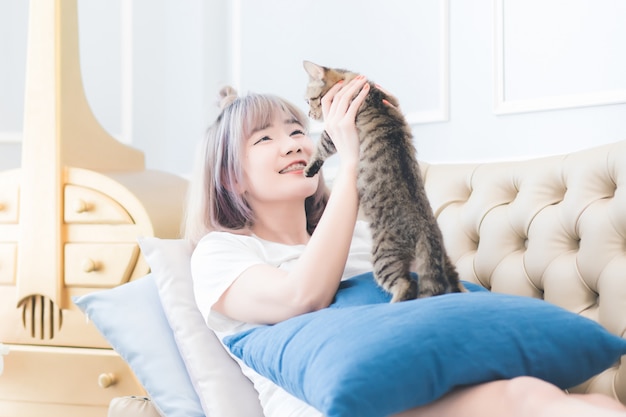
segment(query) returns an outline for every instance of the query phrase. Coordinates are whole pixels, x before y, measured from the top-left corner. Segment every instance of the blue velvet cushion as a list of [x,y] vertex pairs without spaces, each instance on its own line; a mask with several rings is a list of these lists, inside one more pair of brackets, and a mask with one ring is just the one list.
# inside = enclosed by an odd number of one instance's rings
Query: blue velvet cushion
[[456,387],[487,381],[526,375],[541,378],[563,388],[579,384],[615,363],[626,351],[626,340],[611,334],[598,323],[538,299],[479,291],[477,286],[467,285],[472,292],[447,295],[392,304],[386,303],[388,296],[379,289],[368,274],[348,281],[342,285],[331,308],[295,317],[275,325],[256,328],[225,338],[224,342],[234,354],[255,370],[321,411],[326,417],[378,417],[388,415],[431,402]]

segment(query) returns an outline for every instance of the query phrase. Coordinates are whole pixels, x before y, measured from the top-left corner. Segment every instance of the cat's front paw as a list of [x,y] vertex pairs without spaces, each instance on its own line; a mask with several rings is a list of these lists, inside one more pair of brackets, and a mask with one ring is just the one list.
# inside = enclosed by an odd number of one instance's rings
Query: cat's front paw
[[305,167],[303,172],[305,177],[312,177],[318,173],[323,163],[322,161],[317,160],[310,163]]

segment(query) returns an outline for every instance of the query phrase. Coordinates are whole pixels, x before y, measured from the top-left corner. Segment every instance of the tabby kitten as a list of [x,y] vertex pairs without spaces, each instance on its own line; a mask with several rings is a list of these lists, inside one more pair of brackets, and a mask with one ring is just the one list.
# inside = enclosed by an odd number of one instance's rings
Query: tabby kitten
[[[463,291],[456,269],[444,249],[443,238],[426,195],[412,140],[412,133],[400,110],[396,99],[377,88],[370,82],[371,88],[365,101],[357,113],[356,124],[360,140],[360,160],[357,184],[362,212],[370,224],[373,241],[372,253],[375,279],[380,286],[392,294],[392,302]],[[322,120],[321,100],[325,93],[336,83],[341,80],[349,81],[359,74],[350,71],[324,67],[305,60],[304,67],[310,78],[306,93],[307,101],[310,107],[309,116],[317,120]],[[328,135],[324,130],[304,174],[308,177],[315,176],[327,158],[337,151]],[[417,272],[419,280],[412,279],[411,270]],[[388,101],[391,105],[384,104],[383,99]]]

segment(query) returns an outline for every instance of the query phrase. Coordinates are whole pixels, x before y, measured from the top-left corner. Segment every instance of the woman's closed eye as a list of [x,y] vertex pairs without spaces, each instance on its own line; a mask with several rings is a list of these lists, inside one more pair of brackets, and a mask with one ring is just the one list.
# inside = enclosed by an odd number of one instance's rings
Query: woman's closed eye
[[263,136],[255,142],[254,143],[253,145],[256,145],[262,142],[269,141],[272,139],[268,136]]
[[[303,136],[307,135],[306,134],[303,129],[294,129],[289,135],[290,137],[295,138]],[[253,142],[253,146],[261,143],[273,140],[270,136],[266,135],[265,135]]]

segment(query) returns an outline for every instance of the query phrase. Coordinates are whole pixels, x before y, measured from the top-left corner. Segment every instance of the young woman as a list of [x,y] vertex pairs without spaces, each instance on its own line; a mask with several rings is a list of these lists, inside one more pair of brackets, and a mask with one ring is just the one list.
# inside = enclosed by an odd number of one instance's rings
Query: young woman
[[[356,186],[359,144],[354,121],[357,110],[368,93],[369,86],[363,76],[350,82],[334,86],[322,100],[325,126],[337,149],[339,166],[329,194],[321,176],[305,178],[301,172],[312,154],[313,144],[307,133],[307,118],[297,107],[278,97],[252,94],[238,98],[230,88],[222,91],[222,112],[208,131],[199,153],[188,206],[186,235],[196,246],[192,259],[192,272],[198,305],[209,326],[221,337],[261,324],[270,324],[330,306],[341,280],[372,269],[367,225],[357,220],[358,198]],[[456,390],[430,404],[404,412],[400,416],[473,417],[528,416],[590,416],[597,417],[626,416],[626,409],[618,402],[603,395],[568,395],[556,387],[535,378],[522,377],[510,380],[496,381]],[[243,372],[253,380],[266,416],[320,417],[319,412],[242,365]]]

